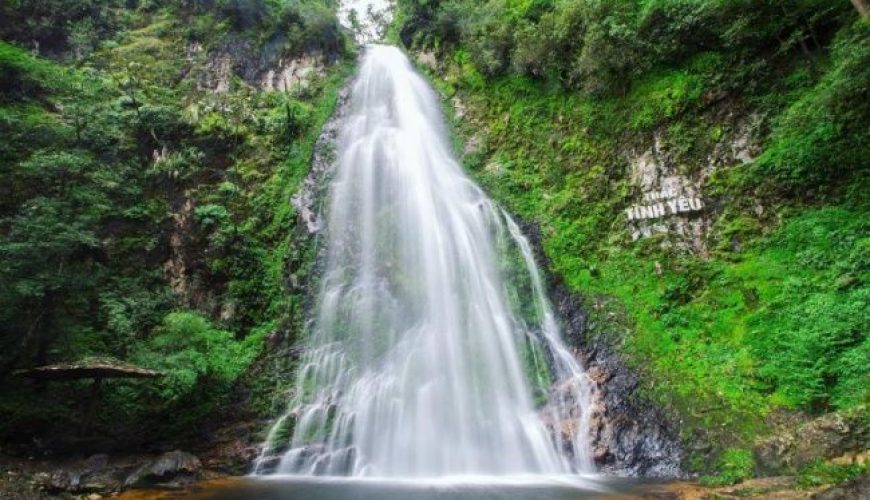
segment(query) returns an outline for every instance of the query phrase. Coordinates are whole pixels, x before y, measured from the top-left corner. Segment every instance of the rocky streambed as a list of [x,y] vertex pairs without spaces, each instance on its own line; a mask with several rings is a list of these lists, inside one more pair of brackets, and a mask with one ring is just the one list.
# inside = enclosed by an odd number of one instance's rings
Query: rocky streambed
[[[54,461],[19,461],[0,458],[4,470],[0,479],[0,499],[32,500],[56,498],[98,500],[104,498],[116,498],[124,500],[192,499],[213,500],[243,498],[304,500],[309,499],[327,500],[345,498],[348,488],[354,488],[354,498],[367,498],[412,500],[461,498],[465,500],[485,500],[491,498],[527,498],[528,487],[506,491],[502,488],[474,488],[468,491],[454,488],[412,488],[409,493],[395,487],[336,485],[326,486],[313,482],[274,481],[227,475],[204,469],[197,458],[185,452],[172,452],[155,457],[135,456],[93,456],[86,459]],[[654,482],[612,482],[610,492],[578,491],[572,493],[564,488],[536,489],[534,498],[556,500],[586,498],[636,500],[647,499],[702,500],[722,499],[843,500],[870,498],[870,475],[866,474],[841,484],[801,487],[795,476],[779,476],[750,480],[734,486],[711,487],[688,481]],[[127,478],[135,478],[135,484],[126,485]]]
[[119,455],[96,454],[83,458],[42,459],[25,459],[1,458],[3,473],[0,477],[0,498],[25,499],[48,498],[99,498],[116,495],[125,490],[145,488],[160,488],[168,490],[183,490],[206,478],[217,474],[204,469],[201,460],[191,453],[177,450],[151,456],[127,454]]

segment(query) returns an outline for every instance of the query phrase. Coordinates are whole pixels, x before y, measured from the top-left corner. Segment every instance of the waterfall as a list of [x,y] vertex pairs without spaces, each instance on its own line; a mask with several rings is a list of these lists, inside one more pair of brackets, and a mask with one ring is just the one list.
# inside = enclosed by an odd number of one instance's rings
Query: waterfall
[[316,308],[288,412],[274,425],[255,467],[255,473],[412,478],[469,475],[567,474],[592,470],[588,440],[589,385],[582,366],[565,347],[529,244],[514,221],[500,209],[465,175],[452,154],[436,94],[396,47],[369,45],[351,91],[350,109],[338,138],[337,165],[326,206],[325,261]]

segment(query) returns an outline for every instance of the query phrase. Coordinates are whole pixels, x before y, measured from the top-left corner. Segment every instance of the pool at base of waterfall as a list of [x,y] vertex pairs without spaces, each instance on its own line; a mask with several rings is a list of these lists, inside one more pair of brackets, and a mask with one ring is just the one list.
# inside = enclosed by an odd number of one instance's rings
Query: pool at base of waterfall
[[124,500],[157,499],[225,500],[246,499],[271,500],[518,500],[632,499],[647,498],[667,491],[667,484],[590,474],[566,476],[457,476],[439,478],[403,479],[276,475],[263,477],[225,478],[198,483],[191,490],[182,492],[127,492],[119,497]]

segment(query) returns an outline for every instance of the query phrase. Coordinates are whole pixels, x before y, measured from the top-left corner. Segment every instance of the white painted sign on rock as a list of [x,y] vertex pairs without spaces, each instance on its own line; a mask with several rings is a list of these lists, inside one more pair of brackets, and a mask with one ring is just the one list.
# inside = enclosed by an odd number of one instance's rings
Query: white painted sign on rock
[[[666,216],[684,213],[699,212],[704,208],[702,200],[696,197],[676,197],[678,198],[665,199],[659,202],[647,205],[634,205],[626,210],[627,216],[629,221],[635,220],[654,219]],[[645,196],[645,200],[656,199],[649,196],[654,193],[649,193]],[[661,194],[657,192],[656,195]]]

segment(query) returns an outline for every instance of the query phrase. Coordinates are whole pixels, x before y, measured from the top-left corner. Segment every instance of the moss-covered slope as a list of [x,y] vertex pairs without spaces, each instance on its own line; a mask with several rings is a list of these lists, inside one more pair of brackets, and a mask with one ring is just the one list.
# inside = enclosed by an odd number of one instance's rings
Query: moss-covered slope
[[[867,181],[870,62],[870,25],[846,2],[795,1],[775,2],[666,0],[453,2],[401,1],[394,37],[411,49],[450,102],[467,168],[492,195],[523,218],[540,226],[543,246],[554,272],[586,300],[593,332],[617,347],[642,376],[644,394],[664,407],[680,425],[689,451],[688,470],[721,474],[719,480],[730,481],[753,473],[755,440],[801,421],[836,410],[864,415],[868,396],[868,228]],[[629,221],[628,208],[655,205],[657,196],[686,200],[687,210],[674,214],[663,204],[664,216]],[[688,203],[697,196],[703,206],[697,211]]]
[[[77,452],[110,447],[202,445],[204,434],[232,420],[268,412],[277,382],[260,359],[267,338],[292,342],[300,326],[300,292],[289,285],[291,273],[304,272],[305,256],[291,242],[297,219],[289,200],[308,168],[315,140],[335,104],[337,91],[351,70],[353,49],[337,22],[329,1],[114,2],[74,0],[45,2],[4,2],[0,15],[0,201],[0,440],[38,446],[27,453],[68,449]],[[31,383],[9,376],[15,369],[94,356],[111,356],[166,373],[155,381],[109,381],[104,384],[103,405],[96,421],[83,421],[90,388],[86,383]]]

